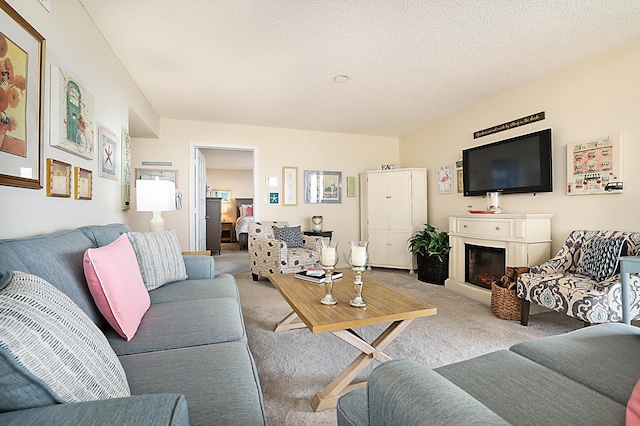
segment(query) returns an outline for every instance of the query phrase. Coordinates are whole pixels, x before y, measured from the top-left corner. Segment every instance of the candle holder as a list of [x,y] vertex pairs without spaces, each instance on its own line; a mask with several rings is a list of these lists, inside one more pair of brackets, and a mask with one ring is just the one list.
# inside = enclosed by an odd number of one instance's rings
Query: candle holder
[[325,275],[324,283],[326,295],[319,301],[323,304],[328,305],[334,305],[338,303],[338,300],[332,295],[333,279],[333,272],[338,259],[337,252],[337,241],[330,241],[327,239],[322,239],[321,258],[321,262]]
[[350,254],[348,262],[350,264],[355,275],[354,282],[354,288],[355,294],[354,298],[350,301],[350,305],[356,307],[366,307],[367,303],[362,296],[363,285],[362,276],[368,261],[368,255],[367,251],[368,243],[367,241],[350,241]]

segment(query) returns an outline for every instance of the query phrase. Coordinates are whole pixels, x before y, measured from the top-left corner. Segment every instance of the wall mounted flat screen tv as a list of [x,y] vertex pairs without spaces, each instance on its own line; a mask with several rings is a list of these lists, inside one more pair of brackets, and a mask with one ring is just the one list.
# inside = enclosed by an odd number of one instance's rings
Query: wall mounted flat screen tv
[[483,195],[487,192],[517,193],[553,192],[551,128],[489,144],[463,150],[463,173],[464,195],[468,196]]

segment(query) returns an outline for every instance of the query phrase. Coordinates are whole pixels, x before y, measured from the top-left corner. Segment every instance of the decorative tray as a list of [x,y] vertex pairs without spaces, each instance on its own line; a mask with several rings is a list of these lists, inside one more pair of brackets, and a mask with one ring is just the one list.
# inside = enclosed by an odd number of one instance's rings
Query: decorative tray
[[469,210],[469,213],[474,214],[493,214],[497,213],[495,211],[485,210]]

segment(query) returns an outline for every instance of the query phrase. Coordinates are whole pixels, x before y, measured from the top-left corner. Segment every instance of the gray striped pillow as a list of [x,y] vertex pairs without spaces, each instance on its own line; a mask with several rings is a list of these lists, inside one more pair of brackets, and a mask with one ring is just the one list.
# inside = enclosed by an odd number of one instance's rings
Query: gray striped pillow
[[145,286],[149,291],[171,282],[187,279],[186,268],[175,230],[172,229],[165,232],[151,232],[147,233],[129,232],[127,234],[135,252]]
[[69,403],[131,396],[125,373],[120,362],[103,334],[84,312],[63,293],[40,277],[22,272],[11,272],[12,279],[0,293],[0,375],[2,382],[0,389],[0,412],[37,407],[61,403]]

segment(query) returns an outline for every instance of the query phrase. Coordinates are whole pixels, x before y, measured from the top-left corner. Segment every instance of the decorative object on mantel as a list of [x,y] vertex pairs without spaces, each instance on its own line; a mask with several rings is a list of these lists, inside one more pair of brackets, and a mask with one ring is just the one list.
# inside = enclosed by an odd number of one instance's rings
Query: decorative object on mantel
[[587,142],[567,144],[567,195],[582,195],[616,193],[623,193],[623,150],[622,135],[616,134]]
[[486,192],[487,211],[494,213],[501,213],[502,211],[500,205],[500,192]]
[[431,225],[425,223],[425,228],[421,231],[417,233],[408,240],[409,244],[409,250],[417,257],[418,275],[418,280],[421,281],[436,284],[443,284],[448,275],[449,255],[450,249],[448,233],[444,231],[439,231]]
[[498,281],[491,282],[491,309],[495,316],[501,319],[510,320],[520,320],[522,300],[517,297],[516,292],[517,279],[518,275],[529,271],[529,267],[506,267],[505,275]]
[[312,230],[316,232],[322,232],[323,216],[319,215],[314,215],[311,220],[313,225],[312,226]]
[[446,166],[439,167],[436,172],[437,186],[437,194],[447,194],[452,193],[453,181],[453,173],[451,165],[444,165]]
[[474,133],[474,139],[507,130],[518,127],[524,125],[530,124],[545,119],[545,111],[541,112],[517,119],[475,132]]

